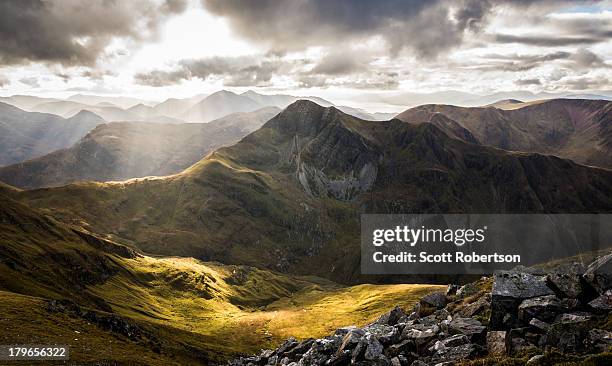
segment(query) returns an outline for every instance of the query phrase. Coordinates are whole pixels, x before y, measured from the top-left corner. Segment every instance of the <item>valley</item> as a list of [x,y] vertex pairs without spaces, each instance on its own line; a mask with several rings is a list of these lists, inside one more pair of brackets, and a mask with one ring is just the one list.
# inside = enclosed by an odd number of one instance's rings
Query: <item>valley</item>
[[[342,286],[321,278],[290,276],[245,266],[233,266],[203,262],[190,258],[147,256],[110,241],[101,239],[75,227],[62,224],[1,194],[2,204],[0,214],[0,291],[3,334],[0,341],[10,334],[19,334],[19,339],[11,337],[12,341],[31,342],[62,342],[71,346],[76,362],[90,362],[105,359],[142,364],[180,364],[196,362],[219,362],[233,355],[252,352],[277,344],[292,335],[304,338],[321,336],[334,328],[348,323],[364,324],[396,305],[412,306],[420,297],[442,287],[429,285]],[[114,356],[117,349],[130,349],[119,358]]]

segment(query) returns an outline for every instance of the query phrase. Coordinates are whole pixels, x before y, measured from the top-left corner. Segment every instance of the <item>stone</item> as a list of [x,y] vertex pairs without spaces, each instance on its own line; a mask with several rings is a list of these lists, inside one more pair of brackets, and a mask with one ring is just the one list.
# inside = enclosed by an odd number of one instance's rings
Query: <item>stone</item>
[[464,285],[458,289],[456,295],[460,298],[465,298],[474,295],[480,291],[479,287],[474,283],[469,283],[465,285]]
[[299,344],[299,343],[294,337],[290,337],[277,349],[276,353],[280,355],[284,355],[287,351],[293,348]]
[[612,332],[604,330],[598,329],[591,329],[588,334],[587,342],[589,346],[593,351],[598,352],[604,352],[609,351],[610,347],[612,347]]
[[600,257],[590,264],[583,275],[583,278],[587,284],[591,286],[599,294],[603,294],[607,290],[612,288],[612,253]]
[[588,314],[578,313],[573,313],[569,314],[561,314],[557,319],[549,328],[542,340],[543,344],[555,347],[565,353],[573,353],[578,352],[584,348],[584,340],[588,334],[590,317]]
[[391,366],[402,366],[402,364],[399,358],[398,357],[394,357],[390,359],[391,363]]
[[396,325],[400,319],[408,315],[399,307],[397,306],[390,311],[389,312],[382,315],[374,322],[374,324],[387,325]]
[[415,360],[415,362],[414,360],[410,366],[429,366],[426,363],[420,360]]
[[536,318],[532,318],[529,323],[529,324],[532,328],[533,329],[539,332],[547,332],[551,325],[547,323],[540,320]]
[[457,313],[463,317],[473,317],[477,315],[485,313],[489,310],[491,305],[490,300],[487,296],[483,296],[477,300],[461,308]]
[[341,344],[338,350],[338,353],[341,353],[347,350],[353,349],[359,342],[365,334],[364,330],[358,329],[353,329],[346,334],[342,340]]
[[467,336],[472,342],[476,342],[478,343],[484,341],[484,336],[486,331],[486,327],[481,324],[480,322],[475,319],[471,318],[467,318],[455,317],[448,325],[448,330],[450,334],[462,334]]
[[459,286],[455,284],[450,284],[447,286],[446,295],[447,297],[456,295],[458,290],[459,290]]
[[541,354],[540,355],[536,355],[532,357],[527,361],[526,365],[536,365],[540,362],[539,361],[545,356]]
[[491,355],[495,355],[499,356],[507,354],[506,343],[506,331],[489,331],[486,336],[486,340],[487,350]]
[[389,356],[396,356],[400,354],[406,354],[412,351],[416,351],[415,341],[409,339],[405,339],[398,343],[394,344],[391,345],[387,347],[386,351]]
[[469,343],[469,338],[465,335],[461,334],[457,334],[443,339],[439,341],[447,347],[454,347],[465,344]]
[[375,336],[371,335],[366,335],[365,339],[367,343],[364,356],[365,360],[375,360],[379,359],[382,354],[384,349],[383,345],[379,342]]
[[348,350],[342,352],[334,354],[329,360],[327,364],[329,366],[342,366],[349,365],[351,361],[351,352]]
[[582,293],[581,276],[579,273],[554,273],[547,275],[546,280],[547,284],[555,293],[558,297],[563,298],[570,298],[575,299],[580,297]]
[[434,307],[437,309],[441,309],[445,307],[447,305],[448,301],[447,297],[446,296],[443,292],[434,292],[423,297],[420,301],[421,304],[429,306]]
[[493,297],[497,296],[518,299],[524,299],[555,294],[546,284],[546,277],[521,272],[509,271],[502,271],[495,274],[492,292]]
[[523,300],[518,308],[518,319],[527,325],[533,317],[546,322],[554,320],[557,315],[566,309],[555,295],[549,295],[547,296],[542,296]]
[[492,330],[507,330],[517,326],[519,324],[518,317],[518,307],[523,300],[530,298],[545,296],[550,295],[554,295],[553,291],[546,285],[546,277],[517,271],[501,271],[495,273],[492,292],[491,311],[489,326]]
[[392,344],[400,340],[400,332],[396,327],[385,325],[376,324],[372,324],[364,328],[365,334],[372,334],[378,341],[384,345]]
[[593,309],[598,312],[608,312],[612,310],[612,290],[607,290],[607,291],[589,303],[589,306]]
[[469,343],[460,346],[454,347],[445,348],[444,350],[440,351],[433,355],[432,361],[437,362],[447,362],[460,360],[471,359],[477,356],[483,352],[478,346],[474,344]]

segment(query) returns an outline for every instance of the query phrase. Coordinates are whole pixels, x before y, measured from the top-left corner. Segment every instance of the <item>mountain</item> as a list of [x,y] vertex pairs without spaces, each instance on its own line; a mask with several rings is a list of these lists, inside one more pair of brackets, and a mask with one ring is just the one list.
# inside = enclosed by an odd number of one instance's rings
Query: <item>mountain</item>
[[426,119],[435,114],[442,114],[469,130],[481,143],[508,150],[544,153],[551,154],[570,159],[582,164],[612,168],[612,102],[598,100],[554,99],[518,104],[517,108],[476,107],[468,108],[445,105],[426,105],[410,109],[396,116],[401,120],[414,123]]
[[142,104],[149,105],[156,104],[153,102],[147,101],[135,98],[127,97],[118,97],[104,96],[92,95],[80,94],[76,94],[67,98],[66,100],[80,103],[88,105],[100,105],[101,103],[105,103],[124,109],[126,109],[138,104]]
[[512,109],[519,108],[523,106],[524,106],[525,102],[522,101],[517,99],[502,99],[504,100],[499,100],[486,106],[487,107],[493,107],[501,109]]
[[245,266],[229,266],[187,258],[146,256],[113,241],[95,235],[75,225],[63,224],[43,213],[13,199],[14,193],[0,193],[0,310],[6,323],[0,336],[2,343],[11,340],[26,344],[60,344],[70,346],[70,360],[76,364],[96,364],[103,363],[130,365],[198,365],[222,364],[226,359],[276,345],[290,335],[306,338],[322,336],[334,328],[348,324],[366,324],[397,305],[409,308],[421,297],[444,287],[427,285],[400,285],[344,287],[319,278],[290,276]]
[[25,110],[29,110],[36,105],[44,103],[60,101],[58,99],[52,98],[44,98],[35,96],[23,95],[14,95],[9,97],[0,97],[0,102],[12,105],[18,108]]
[[83,111],[67,119],[51,114],[28,112],[4,103],[0,103],[0,166],[16,163],[44,155],[52,151],[70,146],[84,136],[97,125],[105,123],[102,118],[90,112]]
[[278,108],[268,107],[254,112],[233,114],[206,124],[155,124],[136,122],[114,122],[98,126],[70,148],[55,151],[39,158],[0,168],[0,181],[26,189],[64,185],[72,182],[84,180],[103,181],[117,180],[156,175],[167,175],[177,173],[195,163],[212,150],[224,146],[233,144],[248,134],[254,131],[279,112]]
[[261,94],[251,90],[243,93],[240,95],[245,96],[262,105],[268,105],[275,106],[282,109],[286,108],[290,104],[298,100],[309,100],[314,102],[322,106],[327,107],[332,106],[334,104],[322,98],[312,96],[306,97],[297,97],[289,95],[276,94],[272,95],[267,95]]
[[180,119],[182,114],[186,112],[190,108],[204,99],[207,95],[200,94],[190,98],[182,99],[170,98],[159,104],[153,106],[155,114],[159,115],[168,116],[174,118]]
[[216,150],[183,172],[169,177],[112,183],[81,183],[58,188],[18,192],[18,197],[24,202],[46,210],[57,217],[84,222],[90,230],[112,237],[150,253],[191,256],[206,260],[246,264],[289,272],[320,275],[341,282],[359,282],[359,218],[361,213],[548,212],[609,212],[612,208],[612,171],[577,165],[571,161],[537,154],[513,153],[452,138],[430,122],[415,125],[398,120],[371,122],[352,117],[332,107],[325,108],[308,101],[298,101],[234,145]]
[[201,101],[194,105],[181,115],[182,119],[191,122],[205,123],[215,119],[220,118],[229,114],[240,112],[251,112],[264,106],[249,98],[227,91],[219,91],[205,98]]

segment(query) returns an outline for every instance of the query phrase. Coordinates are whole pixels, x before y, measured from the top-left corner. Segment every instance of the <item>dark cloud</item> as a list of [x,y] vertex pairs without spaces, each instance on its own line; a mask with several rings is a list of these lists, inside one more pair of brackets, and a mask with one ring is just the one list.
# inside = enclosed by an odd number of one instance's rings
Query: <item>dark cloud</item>
[[263,86],[268,85],[272,77],[277,73],[287,73],[292,66],[292,62],[282,60],[276,57],[266,58],[251,56],[241,56],[239,57],[215,57],[200,59],[186,60],[180,61],[176,68],[169,71],[155,70],[145,73],[140,73],[135,75],[136,82],[140,84],[152,86],[164,86],[178,83],[183,80],[188,80],[194,78],[205,80],[211,77],[223,78],[224,85],[229,86]]
[[465,0],[461,1],[419,0],[408,1],[398,0],[333,0],[276,1],[272,0],[202,0],[205,7],[213,14],[225,17],[236,32],[247,39],[269,45],[274,50],[297,50],[310,46],[335,44],[377,35],[382,36],[395,54],[407,47],[422,57],[433,57],[443,50],[460,45],[465,31],[475,31],[480,28],[495,1],[487,1]]
[[[571,1],[561,0],[526,0],[522,1],[500,0],[360,0],[313,0],[291,1],[259,0],[201,0],[209,12],[226,18],[234,31],[244,38],[266,45],[274,52],[281,52],[303,49],[310,46],[327,46],[356,41],[373,36],[381,36],[394,56],[403,50],[410,50],[420,58],[432,58],[462,44],[468,33],[480,32],[484,28],[497,7],[528,9],[530,13],[542,12],[546,9],[564,7]],[[527,37],[519,38],[507,35],[498,35],[498,42],[506,43],[523,41],[541,43],[547,40]]]
[[70,65],[93,65],[103,53],[106,46],[116,37],[124,37],[136,41],[141,41],[155,36],[158,28],[163,19],[172,14],[182,12],[186,5],[186,0],[167,0],[160,2],[149,0],[132,0],[128,1],[110,0],[2,0],[0,4],[0,62],[4,64],[12,64],[31,61],[37,61]]
[[531,78],[529,79],[521,79],[515,80],[515,82],[514,83],[519,86],[542,85],[540,79],[535,78]]

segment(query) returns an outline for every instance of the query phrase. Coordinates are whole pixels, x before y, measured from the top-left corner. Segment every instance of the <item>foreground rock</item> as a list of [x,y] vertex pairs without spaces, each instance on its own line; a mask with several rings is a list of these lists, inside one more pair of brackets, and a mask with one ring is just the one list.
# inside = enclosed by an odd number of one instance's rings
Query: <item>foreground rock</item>
[[545,350],[555,349],[564,354],[582,355],[612,351],[612,333],[609,328],[612,305],[612,292],[609,268],[612,256],[603,256],[580,273],[576,268],[565,273],[542,274],[524,269],[500,272],[491,277],[461,287],[449,286],[447,293],[439,292],[424,296],[409,313],[398,307],[381,316],[374,322],[361,328],[354,326],[339,328],[329,337],[299,341],[291,337],[275,350],[264,350],[259,355],[238,358],[228,363],[233,366],[277,365],[300,366],[330,365],[334,366],[351,365],[410,366],[449,365],[483,357],[510,357],[526,350],[540,353],[530,359],[528,364],[539,364]]

